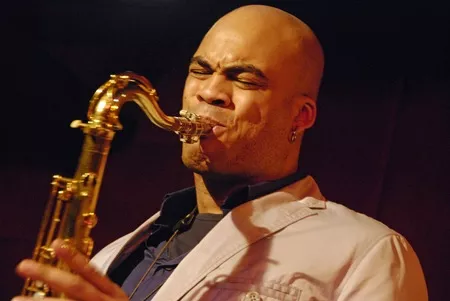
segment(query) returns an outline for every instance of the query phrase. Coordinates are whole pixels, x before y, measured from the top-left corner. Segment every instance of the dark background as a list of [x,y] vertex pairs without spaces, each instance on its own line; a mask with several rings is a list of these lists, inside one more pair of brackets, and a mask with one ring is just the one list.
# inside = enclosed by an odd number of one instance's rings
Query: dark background
[[[381,1],[198,1],[164,0],[44,1],[18,1],[3,3],[0,11],[1,39],[1,118],[0,197],[1,203],[0,226],[0,300],[7,300],[20,291],[23,281],[14,275],[14,267],[20,259],[31,255],[48,192],[51,175],[58,173],[69,176],[74,172],[83,136],[68,126],[73,119],[84,119],[91,94],[111,73],[132,70],[149,78],[160,93],[162,110],[171,115],[177,114],[188,62],[205,32],[223,14],[243,4],[261,3],[274,5],[293,13],[311,26],[323,44],[326,58],[325,75],[319,101],[319,116],[315,126],[305,138],[300,165],[315,177],[327,197],[380,220],[405,235],[414,247],[422,263],[429,289],[430,301],[448,300],[447,282],[450,277],[450,200],[449,196],[450,86],[450,14],[445,2]],[[165,193],[191,184],[191,174],[180,164],[180,148],[176,136],[153,127],[136,105],[126,105],[120,116],[125,128],[114,141],[98,206],[99,224],[93,232],[97,250],[113,239],[133,229],[157,210]]]

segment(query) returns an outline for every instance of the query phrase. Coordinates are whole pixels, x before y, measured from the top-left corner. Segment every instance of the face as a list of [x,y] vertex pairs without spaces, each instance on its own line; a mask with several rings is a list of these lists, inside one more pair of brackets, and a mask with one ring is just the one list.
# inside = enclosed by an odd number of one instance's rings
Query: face
[[294,52],[289,49],[288,44],[282,41],[275,35],[255,34],[255,29],[238,26],[216,26],[209,32],[194,55],[190,65],[183,96],[183,109],[211,118],[222,125],[214,127],[212,133],[193,144],[183,144],[182,158],[185,165],[196,173],[246,179],[250,182],[277,178],[282,172],[289,157],[298,155],[298,151],[292,151],[293,145],[289,143],[288,137],[297,113],[292,101],[295,95],[295,71]]

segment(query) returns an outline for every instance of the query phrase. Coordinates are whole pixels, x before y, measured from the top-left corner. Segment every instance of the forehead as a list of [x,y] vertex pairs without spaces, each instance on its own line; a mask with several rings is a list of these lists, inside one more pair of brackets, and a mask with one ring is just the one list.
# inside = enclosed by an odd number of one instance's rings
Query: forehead
[[200,45],[194,56],[200,55],[206,58],[212,65],[220,67],[241,62],[253,64],[266,72],[274,71],[292,63],[295,57],[293,54],[293,43],[289,43],[269,30],[262,30],[253,26],[245,26],[238,24],[233,26],[221,26],[213,27],[207,34]]

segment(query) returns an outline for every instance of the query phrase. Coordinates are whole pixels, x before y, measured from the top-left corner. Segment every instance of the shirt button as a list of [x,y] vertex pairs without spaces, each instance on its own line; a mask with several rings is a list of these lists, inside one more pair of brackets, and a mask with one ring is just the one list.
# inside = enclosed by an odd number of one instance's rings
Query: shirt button
[[262,300],[259,294],[259,293],[252,291],[250,292],[248,292],[245,296],[244,301],[260,301]]

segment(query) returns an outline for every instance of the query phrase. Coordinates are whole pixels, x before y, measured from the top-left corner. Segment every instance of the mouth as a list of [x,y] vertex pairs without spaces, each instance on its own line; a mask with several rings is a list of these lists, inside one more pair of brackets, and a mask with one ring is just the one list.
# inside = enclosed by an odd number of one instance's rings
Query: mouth
[[211,117],[204,115],[197,115],[197,121],[203,122],[207,124],[211,127],[211,132],[215,132],[216,131],[220,128],[220,129],[224,129],[228,127],[227,126],[219,121]]
[[212,133],[216,136],[218,136],[223,133],[227,130],[227,127],[226,127],[222,125],[215,125],[212,129]]
[[[181,110],[179,114],[193,121],[199,122],[204,124],[211,129],[205,133],[205,134],[200,137],[200,139],[204,139],[209,137],[216,136],[216,137],[227,130],[228,126],[207,114],[200,114],[195,112],[189,112],[185,110]],[[187,116],[187,113],[190,113],[192,115],[191,117]]]
[[200,117],[204,119],[203,120],[207,121],[211,127],[211,128],[206,134],[201,136],[200,139],[205,139],[215,137],[217,137],[226,131],[228,127],[225,125],[216,120],[209,117],[203,116]]

